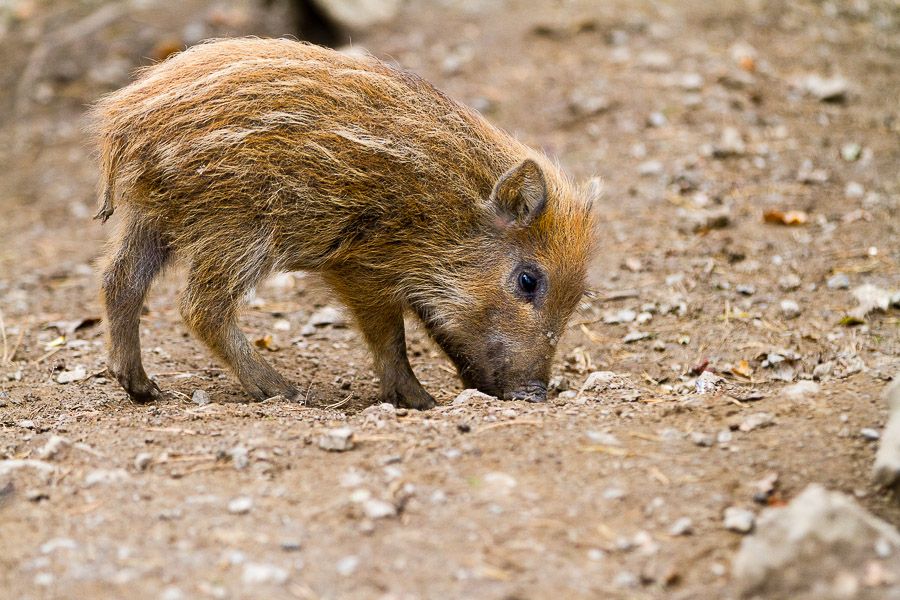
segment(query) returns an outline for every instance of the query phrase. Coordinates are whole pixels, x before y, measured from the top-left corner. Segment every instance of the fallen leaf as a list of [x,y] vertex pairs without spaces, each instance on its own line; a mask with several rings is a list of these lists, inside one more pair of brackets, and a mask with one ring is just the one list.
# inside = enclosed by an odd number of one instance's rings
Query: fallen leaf
[[850,327],[865,324],[865,320],[857,316],[853,315],[846,315],[840,319],[839,324],[846,327]]
[[753,373],[753,369],[750,366],[747,360],[741,359],[738,364],[734,366],[731,370],[733,374],[747,378],[751,377]]
[[262,350],[274,351],[278,351],[278,346],[275,344],[271,335],[266,335],[262,337],[255,340],[254,343],[256,347]]
[[795,210],[786,211],[782,211],[775,209],[769,209],[764,212],[763,216],[764,222],[768,223],[784,225],[790,226],[803,225],[808,222],[809,218],[807,212]]

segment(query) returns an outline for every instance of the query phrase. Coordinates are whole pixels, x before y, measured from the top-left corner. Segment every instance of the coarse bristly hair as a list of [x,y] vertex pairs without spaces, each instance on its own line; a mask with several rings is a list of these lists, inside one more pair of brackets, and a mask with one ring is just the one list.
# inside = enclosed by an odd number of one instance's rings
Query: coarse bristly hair
[[[594,192],[575,187],[551,160],[488,123],[481,115],[447,97],[424,80],[368,56],[351,56],[294,40],[245,38],[207,41],[141,71],[134,83],[101,99],[91,111],[92,127],[100,148],[101,204],[97,217],[106,221],[118,207],[124,213],[105,266],[103,298],[110,322],[110,369],[135,398],[155,397],[157,390],[141,368],[133,307],[170,256],[182,256],[191,266],[181,310],[190,328],[230,365],[254,397],[295,392],[249,345],[233,324],[241,297],[269,272],[281,270],[319,271],[354,314],[377,360],[385,399],[416,404],[404,396],[421,394],[402,350],[402,310],[413,309],[458,367],[464,380],[499,394],[546,375],[553,346],[529,350],[529,336],[555,341],[584,290],[585,271],[595,240]],[[509,277],[522,264],[534,266],[550,282],[539,302],[517,301]],[[504,174],[513,199],[526,213],[504,213],[497,192]],[[528,194],[542,201],[528,206]]]

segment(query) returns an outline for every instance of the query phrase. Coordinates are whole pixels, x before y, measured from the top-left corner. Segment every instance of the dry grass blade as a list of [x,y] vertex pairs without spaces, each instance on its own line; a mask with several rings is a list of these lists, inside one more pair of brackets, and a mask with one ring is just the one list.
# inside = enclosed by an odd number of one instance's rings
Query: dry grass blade
[[334,409],[339,408],[343,406],[348,403],[352,396],[352,394],[339,401],[330,405],[326,405],[326,409]]

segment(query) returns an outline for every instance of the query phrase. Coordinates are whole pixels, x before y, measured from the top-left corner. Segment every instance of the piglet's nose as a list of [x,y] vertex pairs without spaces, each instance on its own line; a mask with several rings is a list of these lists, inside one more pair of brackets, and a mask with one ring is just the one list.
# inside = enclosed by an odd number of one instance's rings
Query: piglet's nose
[[547,385],[543,382],[535,381],[529,383],[523,387],[510,393],[505,394],[506,399],[511,400],[524,400],[530,402],[545,402],[547,395]]

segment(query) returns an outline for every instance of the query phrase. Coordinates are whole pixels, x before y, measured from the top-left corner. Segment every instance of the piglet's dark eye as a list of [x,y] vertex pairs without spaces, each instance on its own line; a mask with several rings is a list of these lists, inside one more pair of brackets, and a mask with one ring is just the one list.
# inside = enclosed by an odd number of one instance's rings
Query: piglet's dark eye
[[534,294],[536,292],[538,285],[538,280],[536,276],[528,272],[523,271],[519,275],[517,281],[519,290],[525,294],[530,295]]

